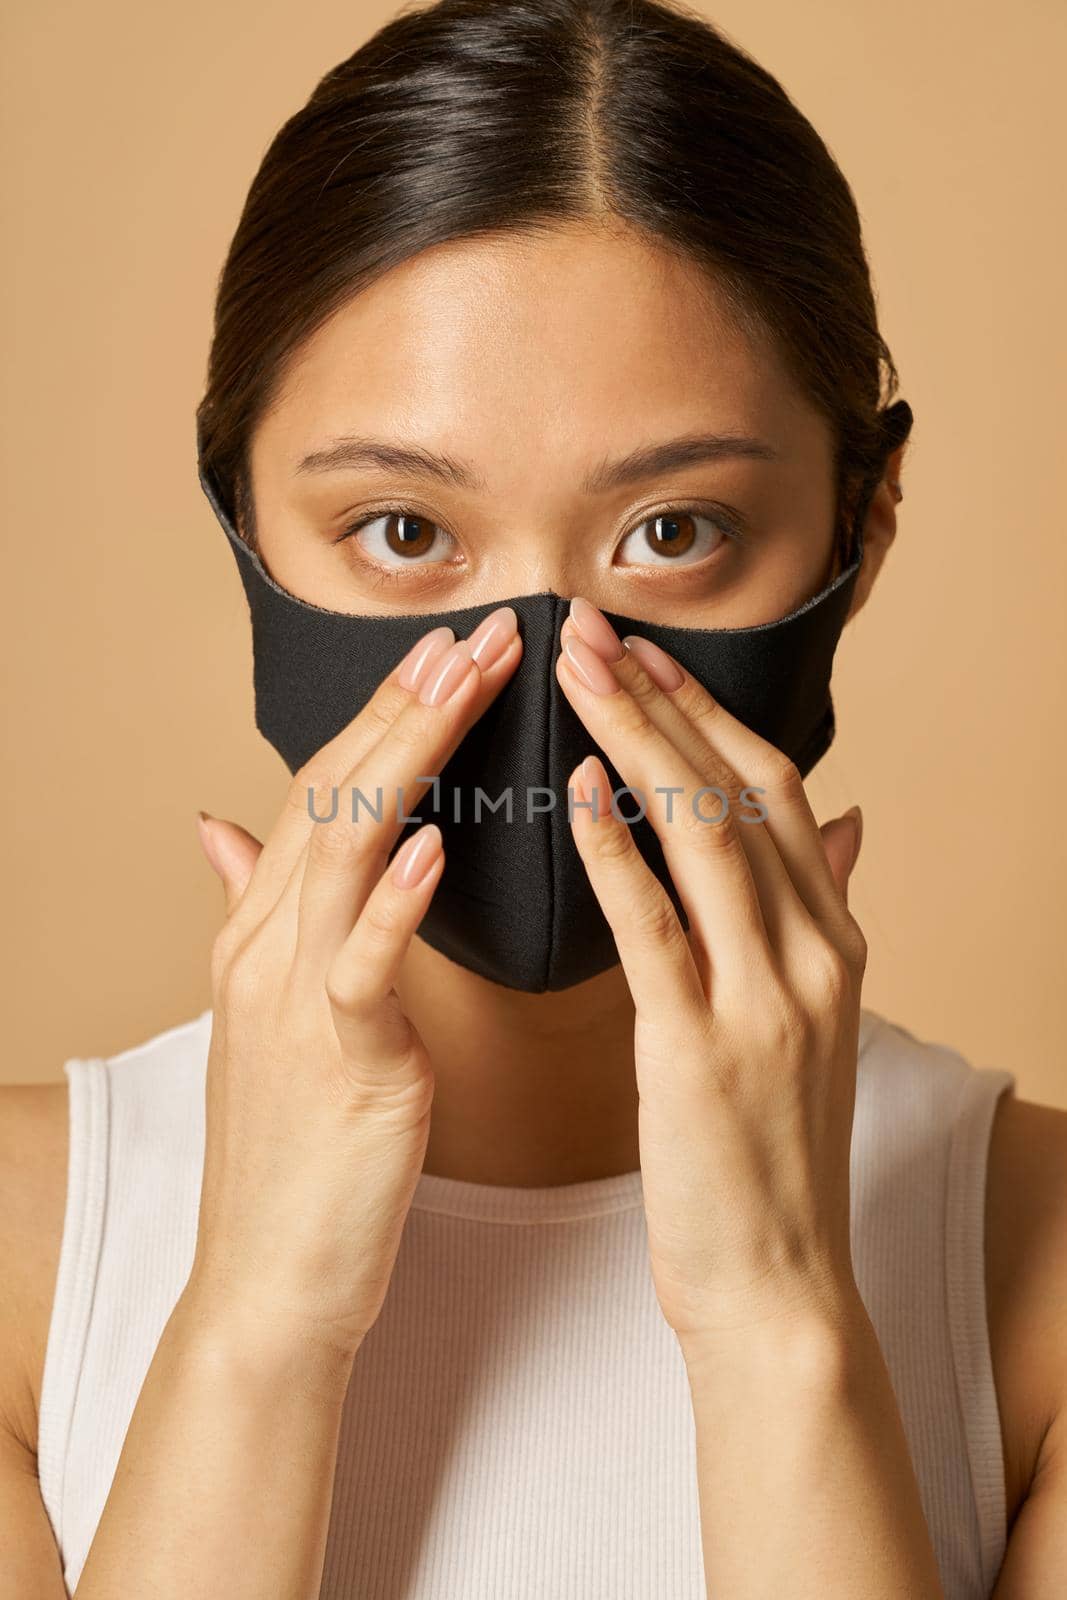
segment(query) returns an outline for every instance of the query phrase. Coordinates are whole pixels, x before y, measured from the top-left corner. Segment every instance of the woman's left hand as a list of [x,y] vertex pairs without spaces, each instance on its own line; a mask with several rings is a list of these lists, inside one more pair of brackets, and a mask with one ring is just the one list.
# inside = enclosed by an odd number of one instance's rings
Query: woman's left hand
[[[614,816],[604,764],[591,755],[569,779],[577,801],[596,799],[596,810],[573,807],[573,836],[617,945],[636,1010],[635,1048],[641,1165],[652,1272],[660,1307],[686,1353],[711,1341],[742,1336],[773,1319],[836,1316],[857,1302],[849,1235],[849,1167],[866,940],[847,906],[847,883],[859,845],[858,812],[818,828],[794,763],[723,708],[692,676],[648,640],[628,640],[624,652],[602,613],[580,600],[564,625],[557,681],[593,738],[645,803],[689,922],[688,933],[633,841],[629,823]],[[718,822],[715,796],[692,805],[697,789],[724,789],[730,805]],[[745,787],[764,791],[753,801],[739,800]]]

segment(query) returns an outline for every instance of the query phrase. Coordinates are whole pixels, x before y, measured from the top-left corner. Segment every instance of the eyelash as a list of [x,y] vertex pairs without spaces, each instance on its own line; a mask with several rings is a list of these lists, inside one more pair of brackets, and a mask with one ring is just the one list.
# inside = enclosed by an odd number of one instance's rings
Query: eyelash
[[[700,517],[711,523],[728,539],[738,544],[746,542],[747,534],[737,514],[721,507],[710,511],[706,505],[678,502],[646,514],[625,531],[619,541],[620,545],[643,525],[658,518],[681,514]],[[374,509],[344,529],[334,542],[340,544],[358,534],[365,527],[385,516],[397,516],[432,521],[417,509],[400,503]],[[405,564],[388,565],[376,562],[371,557],[364,557],[364,562],[378,583],[407,582],[411,572],[417,568],[438,567],[446,563],[411,561],[405,571]],[[688,568],[700,567],[709,556],[698,561],[683,564]],[[647,565],[663,567],[672,563],[650,561]]]

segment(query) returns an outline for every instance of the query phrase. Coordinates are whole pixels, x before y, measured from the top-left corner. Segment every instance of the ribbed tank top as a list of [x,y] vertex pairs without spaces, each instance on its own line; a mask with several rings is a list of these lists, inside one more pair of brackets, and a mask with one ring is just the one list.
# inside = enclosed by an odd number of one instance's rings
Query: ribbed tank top
[[[322,1584],[322,1600],[704,1600],[693,1411],[681,1352],[657,1305],[648,1260],[640,1171],[555,1188],[494,1187],[421,1173],[382,1311],[357,1355],[344,1405]],[[984,1303],[983,1222],[988,1138],[997,1098],[1015,1080],[863,1009],[852,1152],[852,1242],[856,1280],[881,1342],[904,1424],[948,1600],[989,1600],[1006,1541],[1003,1454]],[[70,1139],[66,1209],[39,1408],[39,1479],[70,1592],[74,1592],[113,1478],[128,1424],[157,1343],[193,1263],[204,1143],[204,1082],[212,1016],[209,1012],[108,1059],[68,1059]]]

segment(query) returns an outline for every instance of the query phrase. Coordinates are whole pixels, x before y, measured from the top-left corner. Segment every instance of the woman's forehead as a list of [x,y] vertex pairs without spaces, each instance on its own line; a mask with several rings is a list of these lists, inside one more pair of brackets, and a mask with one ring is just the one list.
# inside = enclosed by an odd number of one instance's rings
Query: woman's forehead
[[822,431],[822,421],[791,382],[771,345],[736,326],[712,278],[694,263],[632,231],[562,228],[437,245],[384,274],[331,316],[294,356],[279,387],[271,417],[264,420],[262,450],[296,463],[337,435],[402,435],[444,445],[463,438],[468,453],[487,462],[524,447],[587,463],[648,441],[698,431],[763,437],[782,454],[790,451],[805,428]]

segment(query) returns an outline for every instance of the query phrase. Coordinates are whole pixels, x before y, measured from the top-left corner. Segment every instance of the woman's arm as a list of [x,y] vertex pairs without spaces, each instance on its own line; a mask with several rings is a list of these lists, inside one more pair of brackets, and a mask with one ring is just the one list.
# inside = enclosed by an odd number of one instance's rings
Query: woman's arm
[[[424,824],[393,852],[402,827],[430,783],[521,659],[516,617],[496,611],[464,642],[440,628],[423,635],[347,726],[294,775],[282,812],[264,847],[236,825],[210,818],[200,833],[226,889],[227,917],[211,951],[212,1025],[205,1081],[205,1142],[197,1237],[190,1274],[154,1353],[76,1593],[76,1600],[316,1600],[320,1589],[343,1406],[352,1366],[383,1305],[425,1152],[434,1084],[429,1052],[395,995],[396,976],[444,867],[440,828]],[[339,789],[396,796],[379,819],[352,822],[338,805],[330,821],[314,822],[309,803]]]
[[992,1600],[1042,1600],[1067,1593],[1067,1406],[1061,1404],[1046,1433],[1033,1482],[1015,1523]]
[[[95,1539],[76,1590],[77,1598],[125,1595],[240,1600],[318,1596],[341,1409],[351,1363],[339,1360],[334,1340],[320,1345],[301,1329],[287,1335],[279,1318],[243,1325],[207,1314],[183,1296],[170,1317],[141,1390]],[[59,1087],[14,1087],[0,1090],[0,1600],[62,1600],[67,1593],[54,1534],[40,1491],[37,1469],[37,1392],[59,1249],[65,1189],[67,1106]]]
[[[748,1537],[759,1550],[760,1571],[805,1544],[815,1553],[820,1535],[829,1539],[833,1562],[845,1559],[842,1525],[861,1555],[879,1545],[889,1550],[915,1508],[911,1466],[880,1349],[861,1303],[850,1335],[849,1319],[787,1322],[761,1337],[688,1352],[697,1441],[703,1540],[723,1557]],[[986,1276],[989,1326],[1002,1429],[1010,1535],[993,1600],[1036,1600],[1067,1593],[1067,1113],[1006,1096],[998,1104],[990,1143],[986,1205]],[[740,1458],[751,1462],[750,1498],[734,1481],[726,1464]],[[743,1592],[739,1583],[716,1572],[730,1593]],[[721,1527],[723,1509],[734,1502],[731,1527]]]
[[[851,1260],[849,1171],[865,940],[847,905],[846,889],[860,840],[849,819],[817,826],[795,764],[733,716],[664,652],[642,639],[623,649],[604,618],[585,603],[567,621],[556,675],[572,705],[652,821],[688,923],[687,929],[612,805],[604,763],[592,755],[571,776],[574,838],[613,933],[634,1001],[641,1166],[652,1276],[660,1307],[687,1360],[696,1426],[705,1578],[709,1595],[751,1600],[785,1592],[797,1600],[943,1600],[937,1563],[884,1358],[857,1289]],[[698,802],[713,789],[729,802],[711,811]]]
[[287,1327],[282,1317],[252,1321],[232,1313],[220,1316],[182,1296],[167,1323],[135,1407],[108,1499],[75,1593],[75,1600],[113,1600],[120,1593],[186,1600],[265,1600],[316,1600],[320,1588],[342,1409],[352,1364],[308,1328]]
[[993,1600],[1037,1600],[1067,1594],[1067,1112],[1005,1096],[999,1101],[990,1143],[986,1200],[986,1280],[991,1345],[1003,1439],[1008,1495],[1009,1541]]
[[718,1337],[684,1346],[695,1423],[702,1538],[709,1595],[818,1597],[822,1600],[861,1596],[866,1600],[935,1600],[942,1591],[899,1413],[880,1345],[859,1294],[842,1296],[834,1310],[785,1315],[733,1338]]
[[39,1399],[50,1307],[59,1259],[66,1188],[67,1146],[67,1085],[15,1085],[0,1086],[0,1600],[66,1600],[61,1559],[39,1485],[37,1465]]

